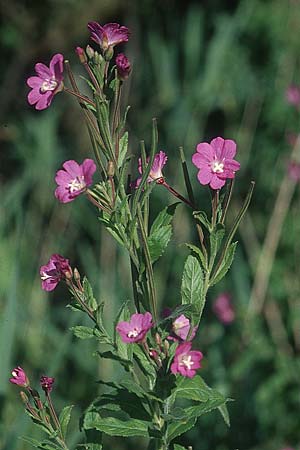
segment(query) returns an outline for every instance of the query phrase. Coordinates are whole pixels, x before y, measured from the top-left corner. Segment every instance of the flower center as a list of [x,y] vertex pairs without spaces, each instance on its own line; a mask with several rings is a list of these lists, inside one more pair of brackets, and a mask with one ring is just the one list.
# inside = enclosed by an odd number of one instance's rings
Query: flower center
[[12,371],[12,375],[14,378],[18,377],[18,375],[16,371]]
[[58,84],[56,80],[52,78],[53,79],[48,79],[50,78],[46,79],[45,79],[40,88],[41,92],[54,91],[56,88]]
[[188,370],[192,370],[191,369],[194,363],[192,360],[192,359],[191,355],[184,355],[181,359],[181,360],[179,364],[181,366],[185,366]]
[[136,338],[139,334],[140,330],[138,328],[134,328],[134,329],[128,332],[127,335],[130,338]]
[[48,279],[52,277],[45,272],[42,272],[41,276],[40,277],[42,281],[46,280]]
[[79,176],[74,179],[67,185],[71,194],[80,190],[84,189],[86,186],[86,185],[83,174],[82,176],[81,176]]
[[224,163],[217,160],[213,162],[212,161],[211,167],[213,172],[216,173],[223,173],[224,171]]

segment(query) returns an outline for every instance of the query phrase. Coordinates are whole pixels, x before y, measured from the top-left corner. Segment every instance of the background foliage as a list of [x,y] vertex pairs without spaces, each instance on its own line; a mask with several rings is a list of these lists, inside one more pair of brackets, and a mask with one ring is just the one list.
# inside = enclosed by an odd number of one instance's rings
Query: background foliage
[[[238,251],[234,265],[219,289],[231,292],[236,312],[236,321],[226,328],[218,322],[210,307],[218,292],[212,289],[206,307],[197,345],[206,356],[201,374],[209,384],[237,401],[230,404],[231,426],[228,430],[216,412],[200,419],[197,426],[181,444],[191,442],[196,450],[227,450],[236,449],[275,450],[289,445],[299,449],[300,287],[298,264],[300,253],[299,189],[288,179],[286,168],[293,150],[287,139],[288,133],[298,133],[298,112],[285,102],[284,91],[291,82],[299,83],[300,25],[300,4],[298,0],[181,1],[177,0],[101,1],[68,0],[22,1],[2,2],[0,80],[1,199],[0,206],[0,406],[0,449],[5,450],[24,450],[29,447],[17,437],[25,434],[34,436],[30,421],[23,413],[16,390],[7,381],[12,367],[21,364],[34,381],[43,373],[56,377],[55,403],[59,409],[65,404],[76,403],[73,426],[73,443],[78,441],[78,418],[99,388],[95,379],[116,380],[122,376],[114,366],[91,355],[96,349],[87,341],[75,341],[69,329],[80,320],[67,309],[68,295],[63,286],[48,296],[41,289],[37,268],[47,261],[50,254],[58,252],[68,257],[93,283],[96,294],[106,302],[106,321],[110,324],[122,301],[131,296],[127,259],[104,231],[98,230],[93,209],[81,197],[74,204],[62,206],[54,198],[54,173],[66,158],[81,160],[92,152],[76,101],[64,95],[57,96],[50,110],[38,113],[27,105],[25,79],[33,73],[35,61],[47,62],[54,53],[61,52],[70,60],[75,73],[82,73],[73,49],[88,42],[87,22],[93,19],[103,23],[114,21],[127,25],[133,32],[127,48],[134,65],[133,73],[127,88],[132,108],[129,115],[132,153],[138,154],[138,139],[149,139],[152,116],[158,117],[160,148],[167,152],[169,160],[165,173],[170,184],[183,192],[183,182],[178,156],[178,146],[183,145],[189,157],[198,142],[220,135],[238,141],[238,159],[243,166],[237,177],[234,201],[237,210],[252,178],[257,182],[252,204],[240,230]],[[182,268],[188,250],[177,244],[195,239],[184,206],[175,217],[175,236],[155,272],[160,302],[171,307],[178,303]],[[153,212],[172,201],[158,185],[153,192]],[[133,444],[131,440],[107,441],[108,447],[124,450]],[[198,185],[196,192],[203,205],[209,204],[208,191]]]

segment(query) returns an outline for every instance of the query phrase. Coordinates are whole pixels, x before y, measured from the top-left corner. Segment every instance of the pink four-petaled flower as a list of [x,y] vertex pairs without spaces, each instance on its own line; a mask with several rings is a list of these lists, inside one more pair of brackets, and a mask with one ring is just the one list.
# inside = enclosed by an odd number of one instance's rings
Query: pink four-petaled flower
[[53,254],[50,258],[49,262],[45,265],[41,266],[40,271],[40,275],[42,282],[42,289],[46,291],[50,291],[54,290],[57,285],[61,280],[65,278],[67,272],[68,273],[72,274],[72,270],[69,264],[69,260],[65,258],[58,254]]
[[201,366],[200,362],[203,358],[203,354],[199,351],[191,351],[192,343],[190,342],[186,342],[179,345],[176,350],[173,362],[170,369],[173,374],[177,374],[178,373],[184,376],[191,378],[196,375],[196,370],[200,368]]
[[235,172],[240,169],[240,164],[233,159],[236,153],[236,144],[233,140],[217,137],[209,143],[204,142],[197,144],[196,152],[192,157],[192,162],[199,170],[197,177],[200,183],[204,185],[209,184],[211,188],[216,190],[223,187],[227,178],[231,179],[235,177]]
[[92,159],[85,159],[81,165],[75,161],[71,160],[66,161],[63,165],[63,169],[59,170],[56,174],[55,180],[58,186],[55,191],[55,195],[58,200],[63,203],[67,203],[72,201],[79,195],[87,189],[92,183],[92,177],[96,169],[96,165]]
[[145,337],[147,333],[153,326],[152,317],[151,313],[147,312],[144,314],[139,314],[137,313],[132,315],[129,322],[122,321],[117,324],[116,329],[120,335],[123,342],[128,343],[136,343],[144,341]]
[[52,377],[42,376],[40,378],[40,383],[41,387],[44,391],[47,394],[51,392],[52,390],[53,385],[55,381],[56,380]]
[[[159,153],[155,154],[153,162],[148,178],[147,177],[147,182],[150,183],[154,181],[158,184],[162,184],[164,180],[164,176],[163,175],[162,170],[166,163],[168,158],[165,152],[161,151]],[[143,173],[142,164],[142,160],[143,159],[139,158],[138,163],[138,170],[141,175]],[[133,183],[133,187],[137,188],[139,185],[141,181],[142,177],[140,177]],[[148,163],[149,162],[149,158],[147,158],[146,162]]]
[[221,293],[216,299],[214,302],[213,306],[213,310],[220,322],[221,322],[226,325],[227,325],[233,322],[235,318],[235,314],[232,303],[230,294],[226,293]]
[[51,59],[49,69],[44,63],[38,63],[35,65],[35,69],[37,76],[28,77],[27,82],[28,86],[32,88],[27,97],[30,105],[35,105],[36,110],[42,110],[49,107],[55,94],[63,89],[63,55],[59,54],[55,54]]
[[12,383],[17,385],[21,387],[28,387],[29,385],[29,381],[24,370],[19,366],[15,368],[14,368],[12,372],[12,377],[8,380]]
[[129,38],[129,29],[116,23],[109,23],[102,26],[98,23],[96,21],[88,22],[88,28],[91,33],[91,39],[97,43],[101,47],[104,52],[109,48],[113,48],[114,46],[123,42],[127,42]]
[[[184,341],[187,339],[190,329],[191,325],[190,320],[183,314],[176,318],[172,325],[172,330],[174,334]],[[189,340],[193,339],[196,333],[197,328],[195,327],[194,327],[191,333]],[[174,340],[174,337],[171,338]]]

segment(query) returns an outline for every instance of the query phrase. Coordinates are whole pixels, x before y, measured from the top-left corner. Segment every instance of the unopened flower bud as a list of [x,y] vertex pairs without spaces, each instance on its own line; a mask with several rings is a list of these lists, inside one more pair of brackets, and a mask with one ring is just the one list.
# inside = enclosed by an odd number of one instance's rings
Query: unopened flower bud
[[161,346],[162,344],[162,340],[160,335],[158,334],[160,333],[155,333],[155,340],[158,346]]
[[164,348],[165,354],[168,354],[168,352],[170,345],[168,341],[166,339],[164,342]]
[[83,49],[84,48],[78,47],[77,46],[75,50],[78,56],[80,61],[82,64],[87,62],[87,58],[85,53]]
[[113,47],[109,46],[108,48],[104,50],[104,59],[108,62],[112,59],[114,52],[114,51]]
[[55,380],[54,378],[45,376],[41,376],[40,381],[41,388],[43,389],[46,394],[50,393],[52,390],[53,385]]
[[109,160],[107,166],[107,171],[108,177],[113,177],[115,172],[115,167],[113,161]]
[[81,280],[81,277],[79,272],[77,268],[74,268],[73,275],[74,273],[74,278],[76,282]]
[[27,404],[29,400],[28,397],[24,391],[21,391],[20,394],[21,399],[25,405],[26,404]]
[[116,59],[116,63],[118,75],[119,79],[123,81],[127,79],[131,71],[131,66],[130,62],[126,56],[122,53],[121,53],[117,55]]
[[71,280],[73,275],[72,276],[72,271],[70,270],[68,270],[64,273],[66,280]]
[[87,45],[86,48],[86,53],[90,59],[93,59],[95,55],[95,52],[93,48],[89,45]]

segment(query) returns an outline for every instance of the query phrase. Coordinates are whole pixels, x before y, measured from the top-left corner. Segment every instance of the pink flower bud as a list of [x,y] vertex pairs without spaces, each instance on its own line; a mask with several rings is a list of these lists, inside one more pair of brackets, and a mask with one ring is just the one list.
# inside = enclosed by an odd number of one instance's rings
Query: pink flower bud
[[52,387],[54,383],[55,379],[51,377],[43,376],[41,376],[40,381],[41,388],[43,389],[46,394],[50,393],[52,391]]
[[29,385],[29,381],[24,370],[19,366],[18,367],[13,369],[12,373],[12,377],[8,380],[12,383],[17,385],[21,387],[28,387]]
[[131,71],[131,65],[127,57],[122,53],[121,53],[117,55],[116,59],[116,63],[118,75],[121,80],[126,80],[128,77]]

